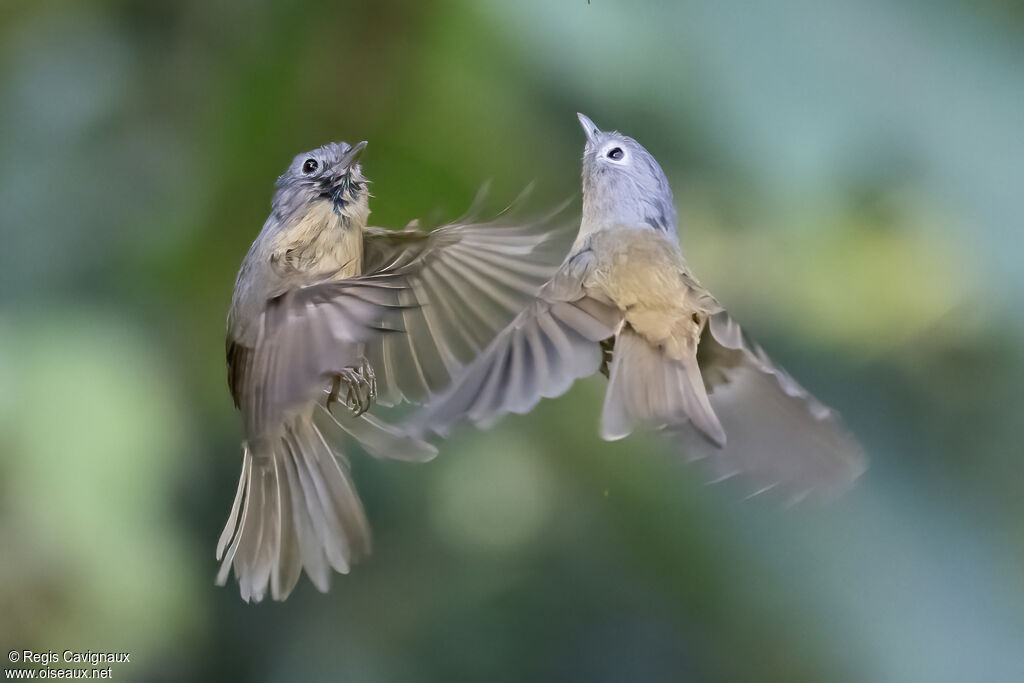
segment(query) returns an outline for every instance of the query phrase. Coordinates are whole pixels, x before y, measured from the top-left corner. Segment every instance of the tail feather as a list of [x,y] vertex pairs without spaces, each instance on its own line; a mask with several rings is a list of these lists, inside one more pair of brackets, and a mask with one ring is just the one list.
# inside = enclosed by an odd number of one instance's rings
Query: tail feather
[[[225,559],[217,578],[219,584],[226,582],[230,567],[233,563],[243,599],[260,601],[265,591],[266,579],[269,575],[271,565],[267,560],[273,552],[273,539],[265,531],[268,521],[265,512],[270,504],[265,500],[267,477],[265,468],[257,464],[246,446],[238,495],[227,525],[221,536],[222,541],[231,539],[225,554]],[[239,572],[242,567],[250,568],[249,572]]]
[[282,600],[294,586],[303,567],[315,587],[322,592],[326,592],[329,587],[329,569],[326,558],[318,540],[319,536],[312,519],[306,507],[306,495],[299,472],[300,468],[304,467],[299,456],[294,450],[290,442],[284,441],[285,456],[282,469],[291,504],[295,534],[286,534],[294,539],[299,551],[297,559],[292,559],[291,565],[284,565],[279,573],[283,576],[287,573],[289,577],[294,573],[296,580],[289,584],[282,581],[282,587],[286,589],[282,594]]
[[[216,553],[218,559],[222,558],[232,541],[240,519],[241,507],[248,481],[251,461],[246,445],[243,449],[243,466],[236,493],[229,516],[228,521],[219,538]],[[221,573],[225,573],[226,581],[226,573],[222,567]],[[221,581],[218,576],[218,584]]]
[[260,550],[269,550],[269,543],[263,544],[264,530],[268,522],[267,515],[262,512],[270,507],[264,499],[267,470],[262,467],[252,467],[250,475],[249,500],[243,513],[243,525],[245,520],[249,520],[251,531],[247,534],[240,534],[236,557],[240,558],[245,565],[251,567],[250,576],[240,577],[240,581],[244,599],[262,598],[262,588],[266,580],[260,578],[261,574],[269,575],[270,564],[264,559],[267,553]]
[[[277,486],[280,515],[279,560],[273,567],[271,575],[271,594],[277,596],[287,596],[297,583],[304,565],[301,540],[304,537],[311,538],[310,534],[296,533],[286,533],[290,529],[299,529],[298,525],[304,517],[295,513],[294,507],[301,498],[301,489],[295,486],[297,475],[293,476],[289,466],[291,458],[290,453],[277,464]],[[322,585],[326,586],[326,570],[323,570],[324,580]],[[312,573],[307,567],[307,572]]]
[[216,582],[223,585],[233,567],[243,599],[260,602],[269,590],[275,600],[284,600],[297,583],[303,567],[318,590],[326,591],[329,584],[329,567],[346,574],[352,564],[370,551],[370,533],[360,500],[348,475],[347,464],[334,452],[309,414],[286,425],[279,436],[244,446],[242,473],[234,504],[219,542],[217,556],[222,563]]
[[345,537],[345,524],[340,518],[339,511],[335,506],[335,495],[344,495],[344,491],[338,494],[325,478],[319,459],[320,453],[316,451],[317,444],[305,434],[298,434],[296,440],[297,448],[292,448],[299,456],[300,461],[305,467],[300,466],[298,470],[305,494],[304,498],[307,510],[313,522],[314,527],[328,561],[335,570],[341,573],[346,573],[350,570],[348,559],[349,551]]
[[657,427],[689,422],[714,444],[723,445],[726,440],[725,432],[709,401],[696,356],[673,359],[639,335],[627,325],[618,334],[610,370],[601,423],[601,437],[607,440],[621,439],[631,433],[636,426],[645,425]]

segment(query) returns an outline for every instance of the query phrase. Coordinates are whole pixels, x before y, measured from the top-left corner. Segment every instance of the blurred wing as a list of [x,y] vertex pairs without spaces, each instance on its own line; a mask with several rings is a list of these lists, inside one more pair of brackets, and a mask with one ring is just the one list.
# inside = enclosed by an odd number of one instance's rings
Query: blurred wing
[[382,402],[394,404],[403,400],[420,402],[446,388],[455,374],[485,349],[492,339],[528,305],[542,285],[554,274],[567,249],[572,233],[555,230],[559,223],[557,213],[531,220],[516,220],[507,215],[489,223],[456,222],[425,233],[415,229],[395,231],[369,227],[364,234],[364,272],[392,272],[404,285],[398,300],[403,306],[400,326],[407,334],[382,337],[368,347],[367,356],[376,373]]
[[480,427],[490,427],[507,413],[527,413],[543,398],[557,397],[569,389],[575,380],[595,374],[601,364],[603,355],[601,341],[612,336],[621,315],[616,309],[585,296],[574,301],[545,298],[558,286],[554,282],[508,325],[478,357],[475,361],[457,376],[448,390],[430,402],[411,422],[414,433],[430,431],[445,436],[460,421],[467,418]]
[[698,359],[711,404],[727,435],[727,443],[718,448],[692,428],[680,427],[666,430],[682,439],[688,454],[707,463],[716,481],[739,476],[753,486],[754,495],[773,488],[795,501],[811,495],[826,496],[848,488],[865,469],[866,459],[860,446],[842,424],[837,413],[821,403],[781,368],[775,365],[760,347],[746,339],[740,327],[723,311],[710,318],[698,348]]
[[317,284],[292,290],[269,301],[259,320],[260,333],[256,347],[250,348],[228,338],[229,384],[236,402],[242,410],[249,438],[259,437],[293,411],[322,396],[333,375],[348,366],[358,365],[363,343],[393,331],[388,322],[396,317],[402,282],[388,276],[370,276]]
[[226,340],[226,357],[228,369],[228,385],[235,407],[241,408],[243,395],[251,365],[254,352],[252,347],[247,346],[236,340],[229,334]]

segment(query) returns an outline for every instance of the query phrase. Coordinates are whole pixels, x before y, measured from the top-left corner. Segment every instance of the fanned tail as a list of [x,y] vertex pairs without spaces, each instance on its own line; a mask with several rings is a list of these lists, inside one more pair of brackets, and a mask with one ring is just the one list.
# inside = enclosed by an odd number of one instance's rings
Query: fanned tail
[[217,547],[217,559],[223,561],[216,582],[224,585],[233,566],[243,600],[260,602],[269,589],[273,600],[284,600],[294,588],[303,568],[316,588],[324,593],[328,589],[330,568],[346,574],[351,565],[370,551],[370,532],[361,503],[349,476],[347,462],[333,450],[309,413],[284,425],[280,434],[244,445],[242,472],[233,506]]
[[657,427],[690,423],[714,445],[723,446],[726,440],[725,432],[709,401],[696,356],[674,359],[636,333],[628,324],[617,334],[602,414],[601,437],[607,440],[618,440],[630,434],[635,426],[643,425]]

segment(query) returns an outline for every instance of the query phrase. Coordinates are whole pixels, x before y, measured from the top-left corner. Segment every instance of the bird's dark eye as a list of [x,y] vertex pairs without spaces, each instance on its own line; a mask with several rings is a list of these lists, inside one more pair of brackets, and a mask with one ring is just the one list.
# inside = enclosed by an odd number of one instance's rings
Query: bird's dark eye
[[310,158],[305,161],[302,167],[302,172],[307,175],[315,172],[318,168],[318,162],[314,159]]
[[623,159],[624,153],[622,149],[618,147],[615,147],[608,152],[606,156],[610,159],[617,161]]

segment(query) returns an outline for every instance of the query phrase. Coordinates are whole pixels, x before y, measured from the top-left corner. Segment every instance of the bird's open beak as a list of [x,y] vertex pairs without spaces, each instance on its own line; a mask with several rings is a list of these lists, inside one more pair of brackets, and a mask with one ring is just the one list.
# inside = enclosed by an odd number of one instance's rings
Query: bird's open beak
[[578,118],[589,143],[594,143],[597,137],[601,132],[589,117],[581,113],[577,113]]
[[339,161],[339,167],[346,168],[352,165],[359,157],[368,144],[367,141],[361,141],[353,146],[343,155]]

